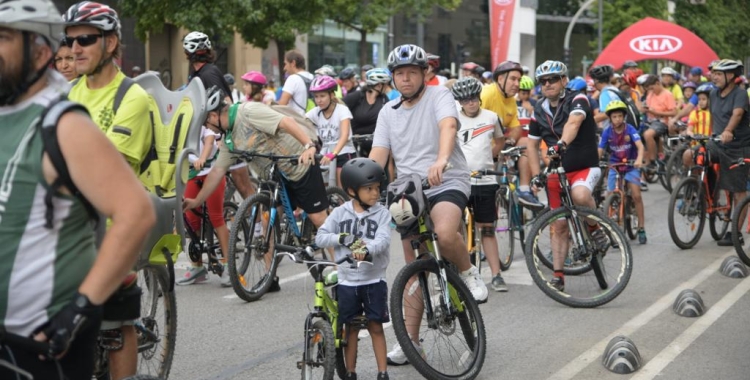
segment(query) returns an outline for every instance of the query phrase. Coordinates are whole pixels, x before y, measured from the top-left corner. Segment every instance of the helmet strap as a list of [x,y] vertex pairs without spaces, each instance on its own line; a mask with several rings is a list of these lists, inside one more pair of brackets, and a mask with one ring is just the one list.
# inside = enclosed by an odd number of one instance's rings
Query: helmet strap
[[400,100],[397,104],[392,107],[393,109],[397,109],[401,107],[401,105],[405,102],[410,102],[414,100],[420,96],[425,89],[426,85],[423,80],[420,87],[417,92],[411,96],[406,96],[402,95]]
[[325,114],[329,108],[333,105],[334,107],[335,108],[331,111],[335,111],[336,104],[335,104],[333,96],[332,97],[330,92],[329,94],[329,103],[325,108],[321,108],[319,112],[319,115],[323,114],[325,117]]

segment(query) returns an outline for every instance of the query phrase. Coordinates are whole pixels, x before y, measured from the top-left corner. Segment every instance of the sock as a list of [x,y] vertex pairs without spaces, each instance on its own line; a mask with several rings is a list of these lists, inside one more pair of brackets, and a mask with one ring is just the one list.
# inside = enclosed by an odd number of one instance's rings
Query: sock
[[599,227],[599,225],[597,224],[593,226],[589,225],[588,226],[588,231],[591,232],[592,232],[598,229]]
[[555,270],[553,274],[553,276],[559,278],[564,281],[564,275],[563,270]]
[[519,191],[528,192],[530,191],[530,186],[528,185],[521,185],[518,187]]

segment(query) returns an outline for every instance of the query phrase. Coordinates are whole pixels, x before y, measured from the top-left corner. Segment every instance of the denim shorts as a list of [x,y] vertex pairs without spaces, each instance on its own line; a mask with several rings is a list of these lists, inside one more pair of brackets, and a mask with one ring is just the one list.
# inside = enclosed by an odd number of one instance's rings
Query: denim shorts
[[388,308],[388,288],[385,280],[372,284],[355,286],[337,285],[337,294],[339,313],[339,320],[343,323],[349,323],[355,318],[364,314],[368,320],[383,323],[390,322]]
[[[629,183],[635,184],[640,186],[641,183],[640,178],[640,169],[631,168],[626,172],[624,177],[626,182]],[[616,174],[614,169],[610,169],[608,173],[608,180],[607,191],[613,191],[616,186]]]

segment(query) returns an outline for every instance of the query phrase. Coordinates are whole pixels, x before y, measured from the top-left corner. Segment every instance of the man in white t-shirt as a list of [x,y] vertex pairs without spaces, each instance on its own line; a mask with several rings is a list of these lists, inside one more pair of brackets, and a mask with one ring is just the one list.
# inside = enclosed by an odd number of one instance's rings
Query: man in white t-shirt
[[286,52],[284,60],[284,71],[290,75],[284,84],[279,104],[291,106],[295,111],[304,116],[307,110],[314,106],[312,102],[308,102],[308,88],[314,76],[306,70],[305,58],[299,51],[294,50]]

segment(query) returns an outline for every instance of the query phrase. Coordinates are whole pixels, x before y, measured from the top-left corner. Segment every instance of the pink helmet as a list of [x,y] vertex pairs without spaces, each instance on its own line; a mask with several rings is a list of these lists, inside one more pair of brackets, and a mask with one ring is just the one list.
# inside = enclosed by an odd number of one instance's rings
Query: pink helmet
[[310,85],[309,92],[322,92],[333,91],[337,88],[338,84],[334,79],[326,75],[321,75],[323,76],[318,76],[314,78]]
[[264,86],[267,84],[267,80],[265,76],[261,73],[257,71],[250,71],[241,76],[243,77],[240,78],[248,82],[253,83],[259,84]]

